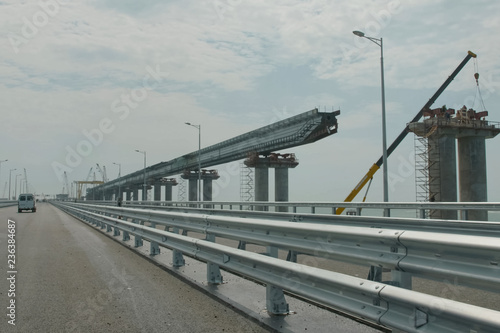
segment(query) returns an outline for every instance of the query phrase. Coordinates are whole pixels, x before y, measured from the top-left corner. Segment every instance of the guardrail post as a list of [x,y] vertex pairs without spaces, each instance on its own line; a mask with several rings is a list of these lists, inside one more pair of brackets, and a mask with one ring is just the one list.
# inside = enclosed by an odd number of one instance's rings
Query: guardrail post
[[135,235],[134,240],[134,247],[139,247],[143,246],[143,241],[141,236]]
[[114,230],[113,236],[118,236],[120,235],[120,231],[116,226],[113,228]]
[[288,251],[288,254],[286,260],[291,262],[295,262],[296,264],[297,260],[297,252],[292,250]]
[[394,281],[394,285],[398,286],[398,287],[410,290],[412,289],[412,275],[408,273],[400,271],[392,270],[391,273],[391,278],[393,283]]
[[[285,315],[289,314],[289,305],[286,301],[282,287],[281,289],[273,285],[268,284],[266,287],[266,304],[267,312],[271,315]],[[278,248],[274,246],[268,246],[266,254],[271,257],[278,258]]]
[[112,230],[112,229],[111,225],[107,224],[106,225],[106,232],[111,232]]
[[123,233],[122,241],[126,241],[130,240],[130,236],[128,232],[124,230]]
[[160,248],[158,242],[152,241],[150,241],[150,256],[152,256],[160,254]]
[[371,266],[369,272],[367,279],[368,280],[379,282],[383,281],[382,280],[382,268],[377,266]]
[[[178,250],[174,249],[173,248],[172,253],[173,267],[181,267],[185,265],[185,260],[184,260],[182,252]],[[179,228],[175,227],[174,227],[172,232],[178,234],[179,232]]]
[[[221,274],[219,265],[209,262],[207,262],[207,282],[210,284],[222,284],[223,282],[223,278]],[[215,235],[211,234],[207,234],[205,239],[211,242],[215,242]]]

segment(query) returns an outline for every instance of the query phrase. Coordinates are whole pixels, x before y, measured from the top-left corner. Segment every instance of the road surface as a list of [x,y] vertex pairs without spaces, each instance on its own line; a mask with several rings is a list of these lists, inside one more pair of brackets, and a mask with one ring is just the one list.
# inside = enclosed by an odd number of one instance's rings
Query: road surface
[[[17,213],[17,206],[0,208],[0,250],[1,256],[0,269],[3,275],[0,284],[0,303],[3,310],[0,332],[249,332],[268,332],[265,328],[182,281],[97,231],[76,220],[49,204],[40,203],[36,213]],[[9,231],[15,231],[15,273],[10,274],[7,259],[8,249]],[[15,221],[14,228],[7,229],[8,219]],[[12,322],[12,311],[16,317]],[[15,301],[13,310],[11,302]]]

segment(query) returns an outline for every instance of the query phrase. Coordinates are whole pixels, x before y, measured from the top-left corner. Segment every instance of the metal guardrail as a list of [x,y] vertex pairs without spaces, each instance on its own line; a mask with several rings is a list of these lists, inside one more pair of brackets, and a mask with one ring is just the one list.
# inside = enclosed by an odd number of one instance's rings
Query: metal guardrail
[[[468,285],[498,292],[500,287],[500,243],[496,237],[462,235],[459,240],[455,235],[407,230],[336,226],[320,224],[282,222],[271,220],[214,216],[199,214],[164,212],[165,211],[55,202],[56,206],[81,219],[119,235],[121,231],[125,240],[134,234],[136,246],[141,246],[143,238],[150,241],[150,251],[152,255],[159,253],[159,246],[164,246],[207,262],[207,280],[212,283],[221,282],[219,267],[224,268],[263,282],[270,287],[279,288],[378,323],[410,332],[498,332],[500,328],[500,312],[403,289],[389,284],[361,279],[237,249],[214,243],[216,237],[235,239],[292,251],[392,269],[403,274],[415,274],[434,279],[452,278]],[[169,228],[190,230],[205,233],[206,241],[155,228],[159,223]],[[279,302],[267,299],[267,309],[272,313],[286,312]],[[144,222],[151,223],[152,227],[144,226]],[[135,223],[126,221],[131,218]]]
[[17,205],[18,202],[15,200],[11,200],[13,201],[0,201],[0,208],[12,206]]
[[[282,207],[288,207],[293,213],[297,213],[301,210],[308,209],[311,214],[315,214],[319,209],[326,210],[335,215],[337,209],[342,207],[349,208],[355,211],[356,215],[360,216],[363,209],[374,209],[382,211],[385,209],[396,210],[414,210],[419,212],[419,217],[426,218],[427,216],[426,212],[430,210],[454,210],[462,213],[466,217],[469,210],[481,210],[497,212],[500,211],[500,202],[489,202],[485,203],[471,202],[451,202],[447,203],[435,202],[392,202],[388,203],[378,202],[287,202],[230,202],[226,201],[218,202],[214,201],[208,202],[202,202],[194,201],[190,202],[182,201],[126,201],[122,204],[130,206],[158,206],[181,207],[209,207],[218,208],[222,210],[234,210],[253,211],[257,207],[270,212],[271,208]],[[84,203],[106,205],[116,205],[114,201],[106,201],[96,200],[94,201],[84,201]]]
[[[184,202],[154,201],[128,201],[123,203],[123,207],[152,209],[165,211],[212,215],[237,217],[252,218],[260,218],[283,221],[325,224],[334,225],[357,226],[361,226],[373,228],[402,228],[406,230],[428,231],[449,233],[453,233],[484,236],[500,236],[500,222],[453,220],[444,220],[413,218],[391,218],[363,216],[348,216],[312,213],[295,213],[264,211],[242,210],[240,205],[228,204],[220,209],[212,208],[197,208],[189,206],[208,206],[199,202],[189,203]],[[115,206],[116,203],[112,201],[85,201],[81,203],[111,206]],[[488,204],[488,207],[482,206],[482,208],[491,210],[496,207]],[[219,207],[218,203],[215,206]]]
[[[188,231],[201,233],[266,246],[275,246],[281,249],[358,264],[400,271],[425,278],[454,280],[463,285],[500,292],[500,238],[496,237],[470,235],[470,231],[463,232],[458,239],[456,233],[449,234],[424,231],[406,230],[394,224],[392,229],[354,226],[319,224],[258,219],[254,218],[227,217],[194,213],[167,212],[156,210],[77,204],[70,205],[101,214],[119,215],[126,219],[137,220],[167,227],[173,227]],[[418,218],[413,224],[418,224]]]

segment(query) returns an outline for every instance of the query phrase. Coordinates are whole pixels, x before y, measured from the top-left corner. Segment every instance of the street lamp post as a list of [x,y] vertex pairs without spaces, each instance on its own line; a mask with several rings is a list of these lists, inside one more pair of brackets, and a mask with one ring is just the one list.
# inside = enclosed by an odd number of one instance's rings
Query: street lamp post
[[[388,178],[387,155],[386,130],[386,119],[385,96],[385,89],[384,72],[383,49],[383,39],[381,38],[379,39],[371,37],[365,36],[364,32],[358,31],[352,31],[356,36],[367,39],[379,46],[381,51],[381,56],[380,60],[381,68],[381,79],[382,119],[382,131],[383,139],[382,137],[383,147],[383,192],[384,202],[388,202]],[[387,207],[384,211],[384,216],[390,217],[390,211]]]
[[144,156],[144,172],[143,187],[142,200],[145,201],[146,201],[147,197],[147,192],[146,175],[146,151],[135,150],[135,151],[143,154]]
[[[121,177],[121,165],[122,164],[118,163],[113,162],[113,164],[118,165],[119,169],[118,179],[119,178]],[[118,196],[121,198],[122,196],[121,189],[121,185],[119,184]]]
[[[8,159],[0,161],[0,186],[2,184],[1,179],[1,163],[8,161]],[[10,194],[9,195],[10,197]],[[9,199],[10,201],[10,198]]]
[[18,176],[22,176],[22,174],[17,174],[15,180],[15,198],[17,198],[17,182]]
[[188,122],[187,122],[184,124],[197,128],[199,132],[199,139],[198,158],[198,201],[202,201],[201,188],[201,124],[199,125],[195,125]]
[[12,171],[18,170],[15,167],[14,169],[10,169],[9,178],[9,200],[12,200],[11,193],[11,178],[12,174],[11,176]]

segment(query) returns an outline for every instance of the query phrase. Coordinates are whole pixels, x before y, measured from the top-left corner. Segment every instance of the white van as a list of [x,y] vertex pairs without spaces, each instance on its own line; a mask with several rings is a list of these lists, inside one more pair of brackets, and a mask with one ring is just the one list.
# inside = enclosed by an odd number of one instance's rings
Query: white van
[[36,212],[36,203],[35,196],[32,194],[20,194],[18,200],[18,211],[19,213],[23,211],[24,210],[31,210],[32,212]]

